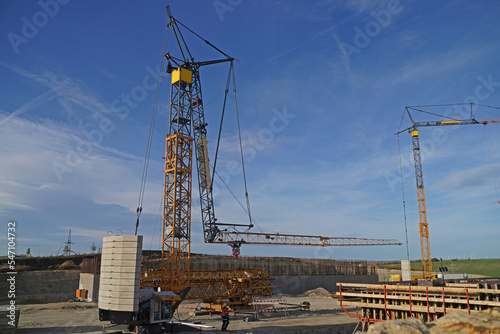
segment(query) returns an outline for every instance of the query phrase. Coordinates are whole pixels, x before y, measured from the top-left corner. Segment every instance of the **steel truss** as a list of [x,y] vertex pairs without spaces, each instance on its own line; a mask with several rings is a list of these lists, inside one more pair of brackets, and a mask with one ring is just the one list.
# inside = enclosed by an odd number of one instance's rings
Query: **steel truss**
[[218,238],[213,241],[213,243],[235,244],[239,245],[247,243],[249,244],[282,245],[296,245],[319,246],[362,246],[385,245],[401,245],[401,243],[393,239],[375,239],[359,238],[337,237],[329,237],[285,234],[275,233],[261,233],[239,232],[231,232],[219,231]]
[[[247,305],[252,302],[255,295],[266,296],[272,295],[272,280],[266,269],[236,269],[234,270],[191,270],[189,278],[191,289],[185,299],[201,299],[208,303],[216,303],[225,300],[230,300],[232,305]],[[171,271],[157,270],[148,270],[141,273],[141,288],[154,288],[169,289],[172,281],[176,273]]]

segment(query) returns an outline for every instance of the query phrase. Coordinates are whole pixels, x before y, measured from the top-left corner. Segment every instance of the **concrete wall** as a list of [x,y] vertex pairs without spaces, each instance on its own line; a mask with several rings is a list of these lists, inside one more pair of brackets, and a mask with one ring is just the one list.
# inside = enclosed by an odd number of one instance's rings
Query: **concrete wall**
[[[26,272],[19,272],[16,277],[16,303],[20,304],[41,303],[58,302],[71,300],[75,299],[75,291],[79,288],[80,274],[77,270],[68,270],[66,271],[48,271]],[[294,276],[290,275],[288,276],[273,276],[274,280],[273,286],[280,286],[274,289],[275,294],[301,294],[309,290],[321,287],[326,289],[331,293],[338,291],[336,283],[340,282],[359,283],[368,283],[377,282],[377,275],[308,275]],[[0,291],[8,291],[7,274],[0,274]],[[4,304],[9,303],[5,296],[0,296],[0,304]]]
[[[80,274],[78,270],[49,270],[45,271],[34,271],[18,272],[16,276],[16,304],[45,303],[67,301],[75,298],[76,288],[78,290]],[[5,273],[0,273],[0,291],[8,291],[7,278],[10,276]],[[7,294],[0,296],[0,304],[8,303]]]
[[301,294],[307,291],[321,287],[327,290],[331,293],[334,293],[338,291],[337,283],[374,283],[378,282],[378,275],[315,275],[309,276],[273,276],[274,280],[273,285],[280,287],[274,289],[274,294]]
[[99,280],[100,276],[99,274],[81,273],[80,272],[80,276],[79,289],[85,289],[87,292],[85,297],[83,298],[85,301],[94,302],[98,301],[99,289]]
[[[193,256],[191,259],[191,270],[223,270],[253,268],[265,268],[271,276],[280,275],[369,275],[376,274],[376,268],[365,261],[333,260],[327,259],[305,259],[281,258],[240,257],[236,261],[233,257],[227,256]],[[158,269],[161,267],[159,258],[146,261],[143,261],[143,269]]]
[[[336,282],[357,282],[368,283],[377,281],[376,275],[369,275],[375,271],[373,267],[365,262],[350,261],[280,258],[262,258],[242,257],[235,261],[233,257],[223,256],[216,257],[201,256],[192,258],[192,266],[194,270],[214,269],[266,268],[275,280],[274,286],[281,286],[275,293],[300,294],[312,289],[323,287],[332,293],[337,291]],[[76,299],[76,289],[80,288],[80,270],[43,270],[41,271],[31,271],[19,272],[16,276],[16,303],[21,304],[58,302]],[[7,273],[1,273],[0,278],[0,291],[8,291]],[[8,302],[7,295],[0,295],[0,305]]]

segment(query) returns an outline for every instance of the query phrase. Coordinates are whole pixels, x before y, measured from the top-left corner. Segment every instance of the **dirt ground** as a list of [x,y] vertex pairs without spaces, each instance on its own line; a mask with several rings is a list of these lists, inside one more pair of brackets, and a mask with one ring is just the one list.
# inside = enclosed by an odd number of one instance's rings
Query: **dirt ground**
[[[286,313],[282,312],[260,313],[259,320],[255,320],[252,313],[231,315],[231,321],[228,329],[232,333],[252,334],[275,333],[285,334],[300,333],[327,333],[352,334],[357,324],[357,319],[349,317],[338,305],[338,301],[330,297],[314,296],[275,296],[270,298],[277,299],[285,298],[288,304],[300,304],[306,300],[311,304],[311,308],[308,312],[292,308]],[[97,303],[66,302],[62,303],[20,305],[21,311],[18,334],[37,333],[99,333],[107,323],[99,321]],[[213,327],[205,329],[202,333],[220,333],[221,320],[219,316],[194,316],[192,309],[182,307],[176,314],[176,318],[184,322],[194,323]],[[182,306],[205,306],[196,301],[184,301]],[[275,307],[283,307],[275,303]],[[351,313],[355,311],[348,308]]]

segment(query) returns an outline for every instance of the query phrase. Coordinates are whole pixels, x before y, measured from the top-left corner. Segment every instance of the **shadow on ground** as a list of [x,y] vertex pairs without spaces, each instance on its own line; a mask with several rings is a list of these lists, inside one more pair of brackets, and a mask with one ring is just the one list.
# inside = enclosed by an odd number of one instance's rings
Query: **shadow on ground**
[[[349,324],[343,324],[311,326],[303,325],[305,326],[291,327],[268,326],[249,329],[241,330],[231,330],[229,327],[229,332],[235,334],[246,334],[250,333],[255,334],[266,334],[270,333],[285,334],[352,334],[356,327],[356,323]],[[207,334],[212,333],[223,333],[218,331],[203,332]]]
[[74,327],[55,327],[33,328],[21,328],[16,331],[16,334],[43,334],[41,333],[48,334],[75,334],[93,332],[102,331],[102,326],[76,326]]

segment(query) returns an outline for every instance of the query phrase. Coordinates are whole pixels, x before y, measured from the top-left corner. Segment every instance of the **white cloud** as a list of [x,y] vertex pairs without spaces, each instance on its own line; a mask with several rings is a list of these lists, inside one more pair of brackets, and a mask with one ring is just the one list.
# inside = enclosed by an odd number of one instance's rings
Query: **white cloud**
[[[433,184],[433,189],[442,192],[470,191],[475,188],[484,188],[484,185],[488,187],[493,185],[492,178],[492,167],[487,165],[483,165],[468,169],[452,172],[444,179]],[[497,173],[500,171],[498,168]]]
[[[77,152],[78,143],[82,140],[73,134],[73,129],[50,122],[42,123],[34,123],[18,117],[9,121],[9,125],[0,132],[0,140],[6,144],[1,147],[0,151],[3,157],[0,181],[3,185],[0,195],[3,199],[0,205],[3,209],[8,208],[36,208],[37,200],[49,191],[57,191],[62,197],[66,193],[76,194],[80,196],[85,196],[96,203],[107,204],[117,204],[135,211],[139,188],[139,179],[142,163],[142,159],[103,145],[93,146],[93,151],[88,155],[80,155],[80,162],[69,165],[65,159],[69,152]],[[59,182],[54,166],[54,162],[60,163],[68,169],[63,174],[62,182]]]
[[416,57],[414,61],[408,61],[401,67],[392,73],[391,85],[398,85],[410,81],[417,81],[429,77],[437,77],[453,70],[464,68],[485,54],[491,51],[493,47],[489,46],[481,49],[468,49],[460,48],[460,50],[451,50],[443,54],[433,54],[426,58]]
[[[91,117],[96,118],[100,117],[104,114],[111,114],[112,112],[109,106],[99,100],[98,96],[89,90],[83,82],[65,75],[56,73],[46,70],[35,72],[30,72],[29,70],[16,66],[7,64],[0,62],[1,65],[17,74],[34,82],[50,90],[38,96],[16,110],[11,115],[12,117],[17,116],[34,109],[50,101],[55,98],[58,103],[63,107],[69,118],[75,114],[74,105],[78,106],[90,112]],[[4,120],[6,122],[9,118]]]

